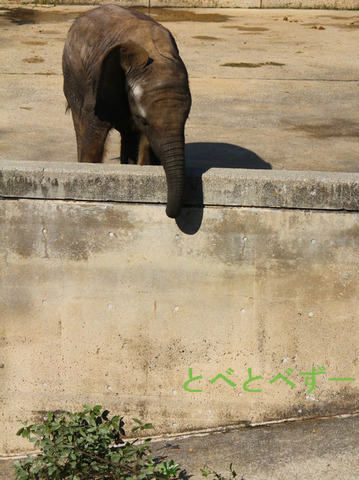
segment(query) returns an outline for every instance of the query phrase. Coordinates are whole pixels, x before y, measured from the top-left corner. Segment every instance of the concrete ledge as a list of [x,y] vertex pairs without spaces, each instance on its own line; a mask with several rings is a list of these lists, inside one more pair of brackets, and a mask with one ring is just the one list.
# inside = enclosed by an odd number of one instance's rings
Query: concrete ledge
[[[359,0],[117,0],[116,4],[126,7],[149,7],[149,5],[153,8],[161,7],[170,8],[250,8],[275,8],[312,9],[359,9]],[[108,0],[82,0],[81,2],[72,0],[58,0],[55,5],[97,5],[109,3]],[[14,5],[19,4],[18,0],[7,0],[5,4]],[[47,4],[44,1],[39,3]]]
[[[359,211],[359,174],[353,173],[304,172],[237,169],[212,169],[205,172],[193,170],[187,172],[187,180],[184,205],[193,206],[211,206],[215,205],[230,206],[245,206],[265,208],[282,208]],[[165,175],[162,167],[141,167],[126,165],[119,166],[69,163],[61,164],[46,162],[9,162],[0,160],[0,198],[27,198],[40,199],[98,201],[128,203],[157,203],[164,204],[166,200],[166,186]]]
[[[151,7],[163,7],[212,8],[304,8],[319,9],[323,8],[348,9],[359,8],[359,4],[358,0],[272,0],[174,0],[151,0]],[[128,7],[139,6],[146,6],[150,5],[148,0],[123,0],[125,1],[116,2]],[[95,4],[102,3],[106,3],[106,0],[102,2],[94,2]],[[67,3],[65,0],[59,3]]]
[[307,9],[352,9],[359,8],[359,4],[358,0],[262,0],[261,4],[262,8],[284,8]]
[[[359,8],[359,4],[358,0],[149,0],[119,0],[115,3],[127,7],[147,7],[150,5],[154,8],[158,7],[195,8],[297,8],[302,8],[319,9],[323,8],[342,9],[352,9]],[[77,2],[73,0],[60,0],[55,3],[58,5],[72,5],[81,4],[96,5],[108,3],[108,0],[86,0],[81,2]],[[16,1],[12,0],[8,0],[9,3],[19,3]]]

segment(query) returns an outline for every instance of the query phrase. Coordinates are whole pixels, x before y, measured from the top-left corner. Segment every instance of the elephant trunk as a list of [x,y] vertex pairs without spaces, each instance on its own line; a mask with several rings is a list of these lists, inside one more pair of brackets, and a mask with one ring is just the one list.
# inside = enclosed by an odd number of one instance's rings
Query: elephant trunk
[[181,209],[184,190],[184,166],[185,162],[184,147],[184,139],[182,138],[181,140],[169,141],[164,142],[160,148],[154,150],[164,168],[166,174],[167,186],[167,204],[166,213],[169,218],[176,218],[179,214]]

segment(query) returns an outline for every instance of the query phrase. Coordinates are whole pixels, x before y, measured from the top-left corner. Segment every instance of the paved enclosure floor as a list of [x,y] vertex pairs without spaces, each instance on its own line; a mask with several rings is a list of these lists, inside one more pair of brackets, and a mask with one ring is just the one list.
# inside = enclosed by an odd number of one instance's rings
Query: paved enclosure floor
[[[189,72],[193,106],[186,128],[187,148],[187,164],[207,169],[211,167],[260,168],[359,172],[358,149],[359,125],[359,11],[222,9],[168,10],[152,9],[151,14],[172,31]],[[18,6],[2,4],[0,8],[0,45],[2,61],[0,68],[0,125],[1,135],[0,158],[12,160],[76,161],[76,148],[71,116],[65,114],[65,100],[62,91],[61,55],[66,34],[74,18],[92,7],[86,6]],[[106,162],[115,162],[119,154],[119,134],[113,131],[108,142]]]

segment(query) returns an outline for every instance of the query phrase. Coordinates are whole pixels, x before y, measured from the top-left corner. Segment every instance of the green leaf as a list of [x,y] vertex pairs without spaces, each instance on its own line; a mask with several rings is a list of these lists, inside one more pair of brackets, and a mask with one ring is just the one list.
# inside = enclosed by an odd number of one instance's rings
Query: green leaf
[[123,457],[123,455],[118,453],[110,455],[110,458],[111,462],[116,463],[118,463]]
[[70,453],[70,451],[68,450],[63,450],[60,455],[60,459],[63,459],[68,458],[68,457]]
[[30,476],[28,472],[23,469],[21,469],[16,472],[16,474],[18,479],[20,480],[24,480],[28,478],[30,478]]
[[152,423],[148,423],[144,425],[141,427],[144,429],[154,429],[154,425],[153,427]]
[[57,466],[55,465],[51,466],[48,470],[48,475],[50,476],[57,470]]

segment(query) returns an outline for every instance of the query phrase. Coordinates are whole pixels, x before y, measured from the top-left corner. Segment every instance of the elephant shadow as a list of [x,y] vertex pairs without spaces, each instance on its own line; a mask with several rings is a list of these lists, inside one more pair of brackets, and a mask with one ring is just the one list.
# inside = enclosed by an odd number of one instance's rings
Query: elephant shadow
[[186,157],[186,168],[199,170],[203,173],[211,168],[231,168],[254,169],[272,169],[271,164],[266,162],[254,152],[245,148],[226,143],[205,142],[201,143],[187,143],[185,147]]
[[247,169],[260,169],[267,170],[272,169],[271,164],[265,161],[254,152],[245,148],[226,143],[204,142],[186,144],[185,148],[186,158],[186,171],[191,177],[195,176],[195,181],[187,181],[186,188],[186,193],[191,197],[196,199],[196,204],[198,208],[183,209],[180,215],[175,221],[182,232],[191,235],[195,234],[199,229],[201,225],[203,217],[203,195],[202,174],[212,168]]

